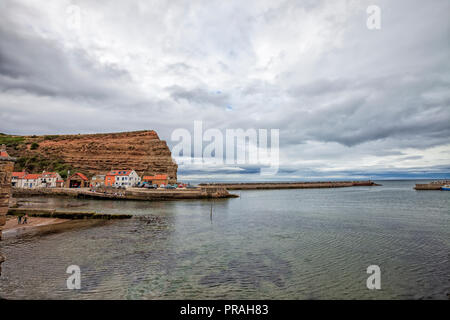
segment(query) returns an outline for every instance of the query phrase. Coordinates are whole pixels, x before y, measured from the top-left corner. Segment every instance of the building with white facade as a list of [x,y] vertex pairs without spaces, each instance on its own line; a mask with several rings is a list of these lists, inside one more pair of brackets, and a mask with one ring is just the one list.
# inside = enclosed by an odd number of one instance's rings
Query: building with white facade
[[22,188],[23,179],[27,174],[28,173],[24,171],[22,172],[13,172],[11,178],[11,186],[14,187],[18,188]]
[[105,180],[105,186],[121,186],[126,188],[133,187],[137,185],[138,185],[141,180],[141,179],[138,175],[134,170],[112,170],[106,175]]
[[40,179],[40,187],[54,188],[57,187],[58,182],[62,182],[62,179],[58,172],[45,172],[45,171],[41,174]]
[[41,183],[40,177],[42,176],[39,174],[26,174],[21,180],[19,183],[19,187],[22,188],[36,188],[40,187]]

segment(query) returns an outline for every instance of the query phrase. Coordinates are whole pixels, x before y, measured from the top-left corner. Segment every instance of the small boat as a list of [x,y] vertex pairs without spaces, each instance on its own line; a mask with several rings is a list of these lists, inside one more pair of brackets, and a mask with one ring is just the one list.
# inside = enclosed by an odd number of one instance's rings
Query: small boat
[[443,185],[441,188],[441,190],[446,191],[450,191],[450,185]]

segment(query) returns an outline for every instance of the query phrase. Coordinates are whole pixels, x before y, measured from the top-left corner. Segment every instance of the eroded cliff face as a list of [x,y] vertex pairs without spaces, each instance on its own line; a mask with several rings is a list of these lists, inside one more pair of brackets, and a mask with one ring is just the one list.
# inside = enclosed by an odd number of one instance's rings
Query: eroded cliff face
[[170,183],[176,182],[177,176],[177,166],[165,141],[159,139],[156,131],[139,131],[137,132],[130,132],[103,134],[75,135],[43,136],[26,137],[20,145],[8,150],[10,154],[19,158],[16,170],[20,166],[26,168],[28,164],[19,160],[38,158],[40,164],[45,164],[48,159],[48,170],[55,170],[52,166],[64,164],[72,168],[91,175],[101,173],[105,174],[112,169],[135,169],[139,175],[168,174]]

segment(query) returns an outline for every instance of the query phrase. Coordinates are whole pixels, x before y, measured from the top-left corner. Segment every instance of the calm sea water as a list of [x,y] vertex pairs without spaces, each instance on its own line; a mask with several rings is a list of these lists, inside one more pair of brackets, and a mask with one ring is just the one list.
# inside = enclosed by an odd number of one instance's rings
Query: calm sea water
[[[13,299],[261,299],[447,299],[450,292],[450,192],[436,191],[413,191],[414,181],[382,181],[383,186],[334,189],[238,191],[240,198],[215,201],[133,202],[32,198],[28,199],[46,206],[55,206],[69,210],[96,210],[100,212],[130,213],[135,216],[132,220],[108,222],[104,225],[26,238],[7,239],[1,243],[1,251],[7,257],[0,280],[0,297]],[[81,290],[68,290],[66,286],[66,267],[77,264],[81,269]],[[366,289],[367,269],[368,265],[378,265],[381,269],[381,290]],[[210,211],[213,202],[212,217]]]

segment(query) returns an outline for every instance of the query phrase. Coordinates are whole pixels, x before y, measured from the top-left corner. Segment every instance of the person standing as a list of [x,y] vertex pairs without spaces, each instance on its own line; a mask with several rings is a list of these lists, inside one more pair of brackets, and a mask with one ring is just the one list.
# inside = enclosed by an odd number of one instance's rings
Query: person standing
[[22,215],[19,214],[17,220],[18,220],[18,224],[21,224],[22,220]]
[[26,213],[23,219],[23,224],[27,224],[28,220],[28,214]]

